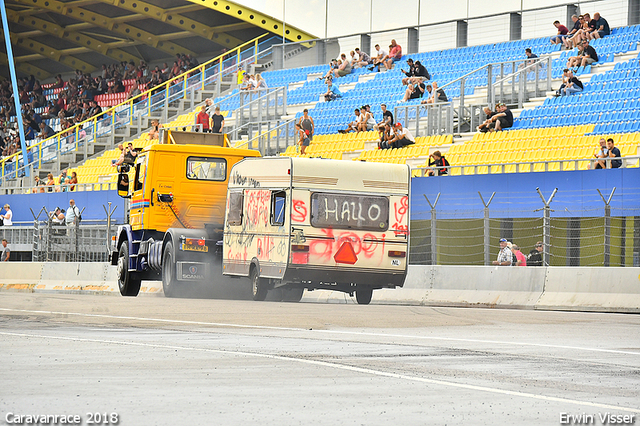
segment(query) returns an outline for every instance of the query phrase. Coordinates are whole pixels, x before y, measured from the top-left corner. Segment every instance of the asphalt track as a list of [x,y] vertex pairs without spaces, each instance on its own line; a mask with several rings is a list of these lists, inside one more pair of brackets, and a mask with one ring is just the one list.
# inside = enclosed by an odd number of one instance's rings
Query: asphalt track
[[207,299],[128,298],[89,295],[4,292],[0,294],[0,424],[12,424],[17,415],[78,415],[84,425],[106,416],[122,425],[312,425],[551,425],[566,424],[567,416],[593,416],[593,424],[609,424],[598,417],[608,413],[626,417],[628,424],[640,424],[640,315],[404,306],[261,302]]

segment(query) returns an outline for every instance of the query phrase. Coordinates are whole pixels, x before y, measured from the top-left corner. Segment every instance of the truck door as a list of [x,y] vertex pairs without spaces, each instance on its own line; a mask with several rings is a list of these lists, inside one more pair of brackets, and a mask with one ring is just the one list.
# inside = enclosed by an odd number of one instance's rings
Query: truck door
[[148,186],[146,183],[146,178],[148,162],[148,153],[143,153],[138,156],[136,161],[134,178],[133,183],[133,190],[131,198],[130,213],[130,223],[133,230],[144,229],[145,219],[145,214],[148,210],[150,201]]

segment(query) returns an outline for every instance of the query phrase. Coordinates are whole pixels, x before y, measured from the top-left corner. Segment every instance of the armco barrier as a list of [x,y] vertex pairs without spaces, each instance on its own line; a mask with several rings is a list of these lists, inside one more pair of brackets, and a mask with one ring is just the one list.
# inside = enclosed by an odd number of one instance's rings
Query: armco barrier
[[537,309],[589,310],[598,311],[633,312],[640,312],[640,268],[634,267],[587,268],[553,267],[548,269],[544,291],[536,305]]
[[[489,307],[614,312],[640,312],[640,268],[547,267],[431,266],[411,265],[403,288],[378,290],[374,292],[373,303],[383,303],[432,306]],[[119,295],[116,282],[116,267],[103,263],[6,263],[0,263],[0,290],[14,290],[36,292],[75,292]],[[304,293],[303,301],[313,301],[333,303],[355,303],[355,299],[344,293],[318,290]],[[162,284],[157,281],[144,281],[140,293],[162,295]]]

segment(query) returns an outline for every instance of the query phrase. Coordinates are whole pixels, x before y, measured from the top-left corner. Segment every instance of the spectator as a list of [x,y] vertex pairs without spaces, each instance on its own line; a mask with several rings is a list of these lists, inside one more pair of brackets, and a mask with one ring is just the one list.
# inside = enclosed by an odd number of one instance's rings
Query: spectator
[[561,95],[565,96],[581,92],[583,89],[583,84],[578,78],[573,75],[573,71],[570,69],[565,69],[564,72],[566,79],[565,87],[561,89]]
[[334,100],[342,97],[342,93],[339,91],[338,86],[334,83],[332,78],[328,77],[326,81],[328,88],[326,93],[324,94],[325,102],[333,101]]
[[370,112],[370,108],[367,104],[361,108],[361,112],[362,118],[359,127],[359,131],[369,131],[373,129],[376,124],[375,120],[372,113]]
[[511,266],[513,261],[513,254],[507,245],[508,241],[504,238],[500,238],[500,250],[497,257],[497,260],[493,261],[492,264],[498,266]]
[[359,53],[355,52],[356,51],[351,51],[350,54],[351,59],[349,61],[352,68],[355,68],[358,63],[359,63],[360,57]]
[[217,133],[219,134],[224,132],[223,131],[225,124],[224,116],[220,112],[220,107],[216,105],[213,115],[211,115],[211,133]]
[[71,178],[69,183],[71,184],[70,191],[74,191],[76,187],[75,185],[79,184],[78,183],[77,174],[75,171],[71,173]]
[[3,246],[1,258],[3,262],[9,261],[10,255],[10,250],[8,246],[8,242],[7,240],[3,238],[2,241],[2,248]]
[[402,50],[401,46],[397,44],[395,39],[392,38],[388,58],[384,63],[386,69],[389,70],[393,68],[395,62],[401,60],[402,56]]
[[55,133],[53,129],[45,123],[41,121],[40,126],[40,132],[39,137],[42,139],[47,139],[55,135]]
[[392,129],[393,125],[389,123],[385,123],[382,127],[380,133],[380,140],[378,144],[378,149],[387,149],[391,148],[391,143],[395,137],[395,135]]
[[80,217],[80,212],[73,199],[70,199],[69,203],[69,207],[66,212],[65,219],[65,224],[68,226],[76,226],[80,221],[81,215]]
[[211,119],[206,111],[206,105],[202,105],[199,112],[196,117],[196,133],[201,128],[204,133],[210,133],[210,123]]
[[598,61],[598,56],[594,48],[588,44],[590,40],[586,39],[579,43],[579,51],[576,57],[570,57],[567,63],[567,68],[576,67],[580,66],[584,67]]
[[295,126],[297,132],[299,137],[299,139],[298,143],[300,147],[300,153],[301,155],[305,155],[306,147],[310,146],[310,141],[308,136],[305,133],[300,124],[296,123]]
[[333,74],[335,78],[342,77],[347,75],[351,73],[351,65],[349,61],[347,61],[346,55],[342,52],[338,68],[334,70]]
[[[127,101],[139,95],[142,93],[136,80],[132,86],[127,97]],[[139,102],[142,98],[143,97],[138,97],[132,102],[135,103]]]
[[325,82],[328,78],[332,78],[334,72],[338,67],[338,60],[336,59],[332,59],[329,64],[329,69],[327,72],[324,76],[319,78],[321,80],[325,80]]
[[420,61],[413,62],[413,61],[410,57],[407,62],[409,69],[408,71],[401,70],[407,77],[402,79],[402,85],[414,84],[414,85],[425,80],[430,80],[430,75],[427,69],[422,65]]
[[596,26],[595,30],[590,33],[590,39],[596,39],[601,38],[605,36],[610,35],[610,28],[608,22],[602,17],[601,17],[599,13],[595,13],[594,18]]
[[355,68],[365,67],[373,63],[373,61],[371,57],[365,52],[360,52],[360,48],[356,48],[355,52],[359,57],[358,62],[354,65],[354,69]]
[[387,109],[386,104],[381,104],[382,116],[382,120],[379,124],[378,122],[379,131],[382,132],[386,124],[388,124],[393,127],[394,121],[393,113]]
[[[491,118],[495,113],[496,112],[492,111],[488,106],[483,108],[483,111],[485,115],[485,121],[478,126],[477,129],[479,131],[485,133],[489,131],[489,126],[492,122]],[[497,110],[497,105],[496,108]]]
[[408,145],[414,144],[415,142],[414,138],[410,131],[406,128],[403,128],[402,124],[399,122],[394,125],[394,137],[389,144],[390,147],[401,148]]
[[564,39],[563,42],[566,50],[572,49],[574,45],[574,41],[573,39],[576,35],[582,28],[583,18],[582,16],[572,15],[571,19],[572,19],[573,24],[572,28]]
[[432,104],[438,102],[447,102],[448,99],[443,89],[438,88],[437,82],[434,81],[432,84],[427,84],[426,89],[429,95],[428,99],[421,101],[421,104]]
[[210,98],[206,98],[205,101],[206,111],[209,116],[212,116],[214,112],[215,109],[213,105],[213,100]]
[[158,140],[159,138],[159,131],[162,126],[160,124],[158,119],[153,119],[151,122],[151,128],[148,134],[148,140]]
[[93,100],[90,103],[90,108],[88,114],[88,118],[95,118],[99,121],[101,114],[102,116],[102,109],[100,105],[98,105],[97,101]]
[[123,164],[125,159],[125,152],[124,145],[119,143],[118,148],[120,151],[118,158],[111,161],[112,165],[112,166],[117,167]]
[[373,54],[373,66],[369,68],[369,71],[374,71],[378,72],[381,64],[383,64],[383,61],[387,59],[388,57],[388,53],[377,44],[375,46],[376,51],[374,56]]
[[[612,138],[608,138],[607,141],[608,157],[611,158],[621,158],[621,154],[620,150],[616,147],[614,146],[614,142]],[[620,168],[622,165],[622,160],[617,159],[619,160],[611,160],[610,163],[610,168]]]
[[525,50],[525,54],[527,58],[524,62],[520,64],[519,68],[521,69],[529,66],[532,65],[538,61],[536,61],[538,57],[536,54],[533,54],[531,49],[530,48],[526,48]]
[[[428,176],[433,176],[437,173],[438,177],[439,176],[448,174],[448,167],[451,167],[447,159],[443,156],[439,150],[435,150],[432,155],[431,153],[429,156],[430,159],[428,163],[429,167],[434,167],[438,169],[430,169],[426,172]],[[433,161],[430,160],[433,159]]]
[[575,36],[572,39],[573,48],[574,47],[578,46],[580,42],[590,39],[590,33],[595,30],[595,20],[590,19],[590,14],[586,13],[582,16],[581,23],[581,28],[577,31]]
[[347,133],[352,131],[357,132],[358,132],[363,115],[361,113],[360,109],[356,108],[354,111],[355,116],[354,120],[348,123],[348,127],[346,129],[342,130],[343,129],[338,130],[339,133]]
[[566,37],[569,32],[568,28],[560,23],[560,22],[556,20],[553,24],[557,29],[558,31],[557,35],[551,38],[550,40],[552,44],[559,44],[563,43],[565,37]]
[[490,131],[500,131],[506,128],[512,127],[513,123],[513,116],[511,111],[507,107],[504,103],[499,103],[496,112],[492,117],[493,126],[490,127]]
[[542,266],[543,262],[542,254],[543,250],[543,243],[539,240],[534,247],[530,252],[527,257],[527,266]]
[[[609,156],[608,151],[606,140],[603,136],[599,141],[599,147],[594,153],[594,157],[598,159],[602,159]],[[607,168],[604,160],[598,160],[592,163],[592,169],[603,169]]]
[[403,102],[406,102],[411,99],[415,99],[423,97],[426,89],[424,82],[420,82],[416,84],[408,84],[405,94],[403,98]]
[[47,185],[47,192],[53,192],[53,190],[55,183],[52,173],[48,173],[47,178],[46,187]]
[[2,218],[4,227],[5,226],[12,226],[13,213],[12,212],[9,204],[5,204],[3,208],[4,208],[5,213],[1,215],[0,214],[0,218]]
[[124,163],[126,164],[133,165],[135,164],[135,160],[137,156],[137,152],[134,148],[132,142],[129,142],[127,146],[124,150]]
[[239,86],[239,90],[247,91],[252,89],[252,85],[250,81],[250,74],[246,72],[244,72],[242,76],[243,81],[240,87]]
[[261,74],[256,74],[255,79],[256,83],[255,84],[255,88],[256,90],[263,89],[267,89],[268,87],[267,83],[266,82],[261,76]]
[[527,260],[524,254],[520,251],[519,246],[515,245],[517,244],[512,244],[511,248],[512,252],[516,257],[516,265],[514,266],[527,266]]
[[308,116],[308,109],[305,108],[303,111],[303,115],[298,122],[303,130],[309,139],[310,143],[313,139],[313,137],[315,130],[315,125],[312,117]]

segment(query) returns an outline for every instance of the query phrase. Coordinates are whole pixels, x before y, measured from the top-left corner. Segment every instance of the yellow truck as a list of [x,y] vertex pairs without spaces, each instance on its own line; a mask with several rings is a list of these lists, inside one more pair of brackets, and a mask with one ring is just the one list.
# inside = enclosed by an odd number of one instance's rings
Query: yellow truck
[[151,145],[138,154],[131,171],[122,170],[118,177],[118,194],[129,199],[129,219],[127,224],[120,226],[112,240],[111,264],[117,265],[118,284],[122,296],[137,296],[142,280],[162,280],[165,296],[176,296],[180,286],[195,282],[211,282],[214,275],[220,276],[219,269],[225,212],[227,183],[232,166],[243,158],[260,156],[259,151],[227,147],[220,135],[164,131],[165,143]]
[[223,247],[223,272],[226,276],[249,277],[254,300],[265,300],[269,291],[277,288],[285,301],[300,301],[304,290],[325,289],[355,294],[358,304],[369,304],[374,289],[403,287],[409,256],[409,216],[410,170],[407,165],[355,162],[302,158],[272,157],[268,158],[247,158],[236,163],[232,168],[228,185]]

